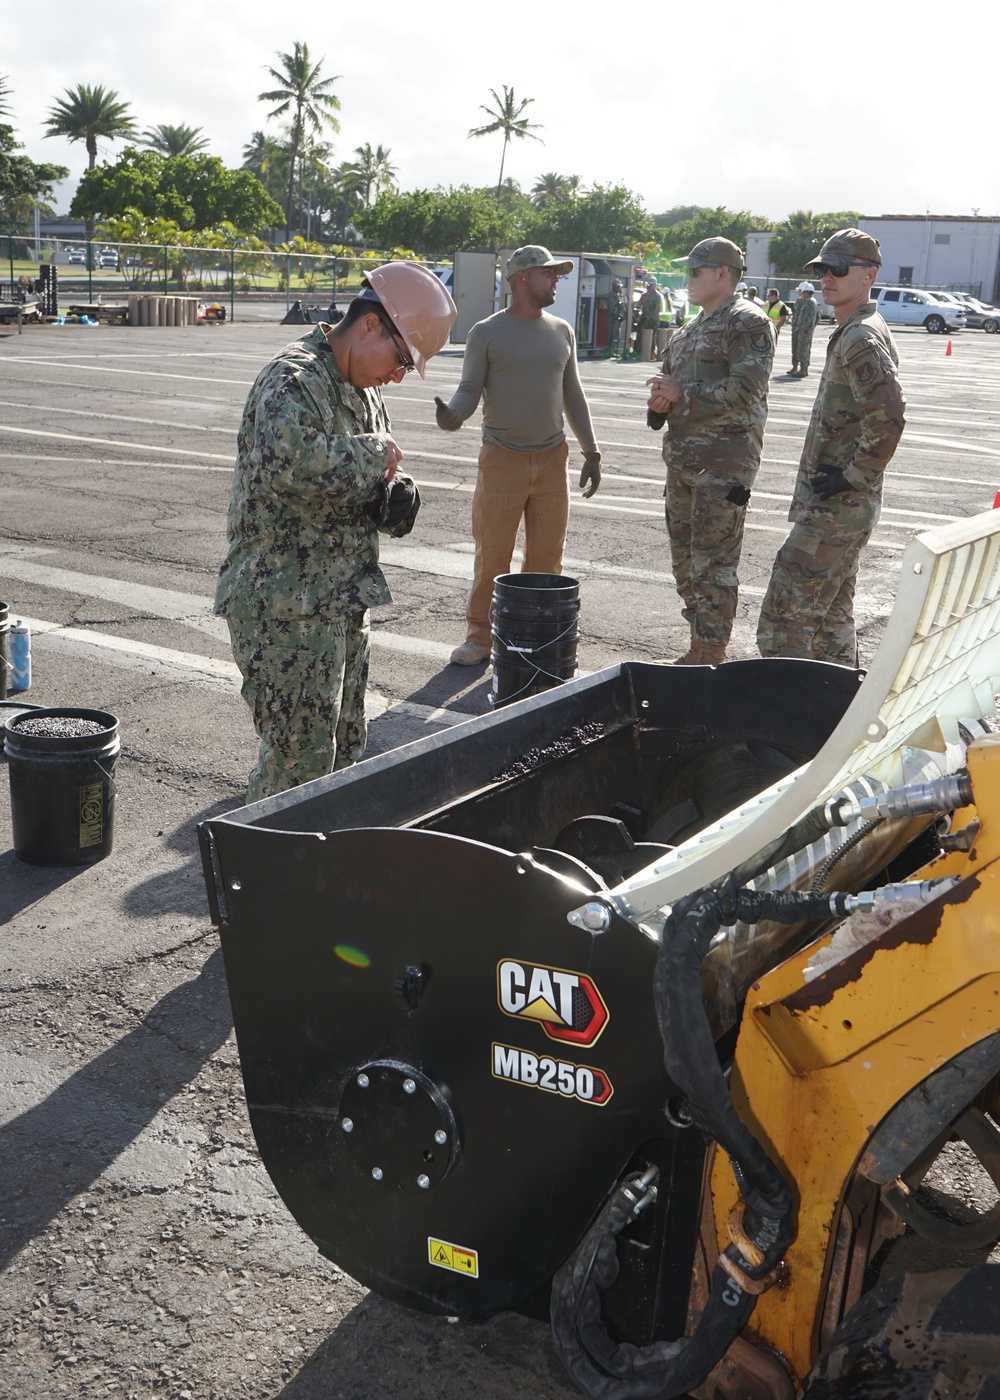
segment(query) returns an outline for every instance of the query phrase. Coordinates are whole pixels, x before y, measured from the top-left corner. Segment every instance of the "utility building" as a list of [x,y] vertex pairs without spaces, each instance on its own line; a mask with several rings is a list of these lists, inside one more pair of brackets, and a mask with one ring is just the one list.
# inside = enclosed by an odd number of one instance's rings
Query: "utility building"
[[968,291],[992,303],[1000,294],[1000,217],[970,216],[930,216],[884,215],[877,217],[861,217],[860,228],[880,240],[883,262],[879,281],[886,284]]

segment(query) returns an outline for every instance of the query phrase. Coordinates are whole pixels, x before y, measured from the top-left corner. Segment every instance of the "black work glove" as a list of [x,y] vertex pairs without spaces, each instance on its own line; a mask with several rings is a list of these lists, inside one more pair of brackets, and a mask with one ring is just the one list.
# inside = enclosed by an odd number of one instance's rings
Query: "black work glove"
[[439,396],[435,396],[436,412],[436,420],[439,427],[446,431],[454,432],[461,428],[463,420],[454,411],[449,408]]
[[814,491],[821,500],[829,500],[834,496],[847,491],[856,489],[846,477],[841,469],[833,467],[824,467],[817,471],[812,483]]
[[601,464],[601,453],[598,451],[584,452],[584,465],[581,471],[579,483],[584,498],[589,499],[595,494],[599,487],[602,479]]
[[420,505],[419,492],[415,482],[406,474],[397,471],[391,482],[380,480],[375,497],[365,506],[366,512],[375,522],[379,530],[398,538],[407,534],[412,530]]
[[647,426],[654,431],[660,431],[664,426],[667,420],[667,414],[654,411],[653,409],[647,407]]

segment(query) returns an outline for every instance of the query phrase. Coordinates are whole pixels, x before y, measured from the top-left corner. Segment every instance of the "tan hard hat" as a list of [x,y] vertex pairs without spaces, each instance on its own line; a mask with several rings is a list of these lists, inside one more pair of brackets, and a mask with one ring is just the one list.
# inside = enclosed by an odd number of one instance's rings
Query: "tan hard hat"
[[427,363],[446,343],[457,316],[457,309],[450,295],[439,278],[422,266],[409,262],[393,262],[366,273],[368,282],[407,346],[417,371],[424,378]]

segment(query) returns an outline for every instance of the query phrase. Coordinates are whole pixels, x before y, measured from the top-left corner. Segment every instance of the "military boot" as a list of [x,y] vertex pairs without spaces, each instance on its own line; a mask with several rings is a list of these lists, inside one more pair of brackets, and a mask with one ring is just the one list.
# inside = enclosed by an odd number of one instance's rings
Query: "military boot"
[[725,660],[727,646],[722,643],[711,643],[703,641],[699,643],[699,657],[698,664],[707,665],[721,665]]
[[688,651],[680,657],[666,661],[664,664],[673,665],[702,665],[702,643],[692,629],[690,645]]

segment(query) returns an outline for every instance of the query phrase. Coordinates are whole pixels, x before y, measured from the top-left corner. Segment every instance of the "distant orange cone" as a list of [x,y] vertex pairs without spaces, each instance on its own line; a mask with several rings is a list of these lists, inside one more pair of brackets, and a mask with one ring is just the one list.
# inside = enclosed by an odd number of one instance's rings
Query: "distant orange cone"
[[949,338],[946,349],[945,354],[947,356],[952,356],[953,352],[952,346],[952,342]]

